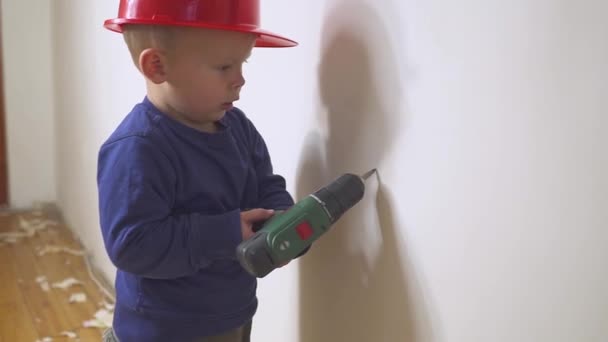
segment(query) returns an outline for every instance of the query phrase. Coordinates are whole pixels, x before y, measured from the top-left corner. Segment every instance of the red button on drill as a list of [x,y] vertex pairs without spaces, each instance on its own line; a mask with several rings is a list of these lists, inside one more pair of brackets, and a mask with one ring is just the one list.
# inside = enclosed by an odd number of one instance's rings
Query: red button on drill
[[313,235],[313,230],[309,223],[306,221],[304,221],[296,227],[296,230],[298,234],[302,240],[306,240],[311,236]]

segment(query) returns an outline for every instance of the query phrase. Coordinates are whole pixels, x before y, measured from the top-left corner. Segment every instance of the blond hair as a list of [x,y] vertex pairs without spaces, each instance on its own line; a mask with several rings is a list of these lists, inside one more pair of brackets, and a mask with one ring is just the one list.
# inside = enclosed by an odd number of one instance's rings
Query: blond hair
[[125,25],[123,29],[123,37],[131,55],[134,64],[139,70],[139,57],[144,50],[151,48],[155,48],[169,51],[173,46],[176,28],[168,26],[154,25]]

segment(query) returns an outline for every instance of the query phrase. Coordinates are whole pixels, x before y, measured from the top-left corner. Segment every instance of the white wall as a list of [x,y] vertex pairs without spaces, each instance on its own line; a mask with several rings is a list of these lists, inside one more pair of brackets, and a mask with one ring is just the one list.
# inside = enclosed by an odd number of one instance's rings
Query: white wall
[[[254,341],[531,341],[605,341],[608,337],[608,229],[608,167],[606,125],[608,78],[608,22],[602,18],[608,9],[606,1],[444,1],[357,0],[288,2],[267,0],[263,8],[263,25],[300,41],[296,49],[257,50],[247,67],[248,82],[240,104],[266,137],[277,171],[286,176],[290,190],[299,198],[343,172],[360,172],[378,166],[381,177],[370,180],[366,198],[300,261],[271,274],[260,282],[261,306],[255,322]],[[97,148],[131,106],[142,98],[142,84],[128,57],[120,36],[101,29],[102,20],[115,15],[117,1],[80,2],[56,0],[53,7],[54,19],[59,202],[71,225],[77,230],[109,278],[114,272],[103,250],[98,226],[95,178]]]
[[28,207],[35,201],[56,201],[55,136],[53,113],[52,78],[51,63],[50,2],[45,0],[26,1],[12,0],[1,0],[4,82],[5,86],[7,143],[9,190],[9,204],[14,207]]
[[105,18],[116,16],[118,1],[76,1],[62,0],[54,2],[52,7],[54,44],[55,98],[56,106],[58,182],[58,202],[70,226],[78,232],[84,244],[91,252],[93,258],[108,278],[113,280],[115,270],[105,253],[98,222],[98,207],[96,177],[97,153],[102,143],[133,105],[144,97],[143,83],[132,66],[121,36],[104,29],[102,25]]
[[319,137],[304,152],[299,179],[307,190],[333,173],[379,166],[382,180],[381,193],[370,193],[369,204],[350,214],[313,254],[302,260],[301,323],[304,340],[396,341],[405,339],[419,341],[602,341],[608,338],[608,296],[602,289],[608,284],[606,241],[608,199],[606,139],[608,74],[606,64],[608,23],[599,15],[607,9],[606,2],[558,3],[554,1],[466,2],[427,1],[423,2],[337,1],[322,26],[325,39],[321,54],[320,101],[314,98],[327,118]]

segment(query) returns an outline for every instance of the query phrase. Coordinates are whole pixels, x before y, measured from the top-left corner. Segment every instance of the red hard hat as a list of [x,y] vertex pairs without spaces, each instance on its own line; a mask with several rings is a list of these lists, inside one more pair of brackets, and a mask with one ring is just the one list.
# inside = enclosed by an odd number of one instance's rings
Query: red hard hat
[[225,30],[258,34],[258,38],[255,47],[288,47],[297,46],[296,42],[268,31],[260,29],[259,0],[120,0],[118,18],[106,20],[104,25],[107,29],[117,32],[123,33],[122,25],[129,24],[183,26]]

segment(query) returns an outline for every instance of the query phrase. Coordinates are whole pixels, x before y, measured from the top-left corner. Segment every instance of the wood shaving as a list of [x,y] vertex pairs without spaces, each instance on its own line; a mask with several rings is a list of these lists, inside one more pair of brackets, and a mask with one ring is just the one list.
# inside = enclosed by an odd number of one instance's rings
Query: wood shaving
[[75,293],[71,295],[69,299],[69,303],[82,303],[87,301],[87,297],[85,293]]
[[77,285],[83,285],[84,283],[76,279],[72,278],[67,278],[60,282],[53,283],[51,286],[54,288],[59,288],[65,290],[72,286]]
[[86,253],[82,250],[77,250],[62,246],[57,246],[47,245],[38,252],[39,257],[49,253],[59,253],[61,252],[71,254],[77,256],[84,256],[85,254]]
[[105,309],[101,309],[96,312],[94,319],[83,322],[83,326],[87,328],[110,328],[112,324],[113,316],[113,312]]

